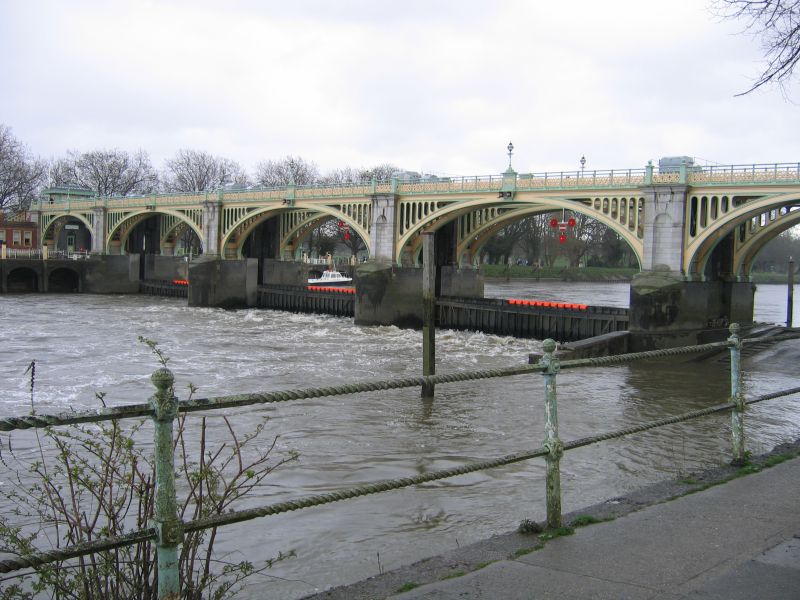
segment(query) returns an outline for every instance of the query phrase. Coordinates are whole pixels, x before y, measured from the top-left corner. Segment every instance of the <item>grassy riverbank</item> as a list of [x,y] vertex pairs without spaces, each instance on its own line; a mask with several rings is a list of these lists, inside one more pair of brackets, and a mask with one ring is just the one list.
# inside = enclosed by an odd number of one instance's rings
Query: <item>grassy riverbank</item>
[[[480,267],[481,274],[488,279],[533,279],[538,280],[545,279],[564,281],[602,282],[613,281],[629,281],[640,271],[635,268],[615,268],[595,267],[573,268],[560,267],[554,268],[537,268],[529,266],[511,265],[495,265],[485,264]],[[758,284],[787,284],[787,273],[755,272],[750,274],[752,282]],[[800,275],[795,275],[795,281],[800,284]]]

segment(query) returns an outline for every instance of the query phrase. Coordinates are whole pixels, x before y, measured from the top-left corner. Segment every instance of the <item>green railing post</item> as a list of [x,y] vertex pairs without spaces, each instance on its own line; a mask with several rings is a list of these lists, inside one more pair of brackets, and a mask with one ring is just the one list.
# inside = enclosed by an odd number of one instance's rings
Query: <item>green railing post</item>
[[[423,376],[430,376],[435,374],[435,328],[436,306],[435,288],[436,272],[434,243],[435,239],[433,232],[423,232],[423,278],[422,285],[423,307],[423,326],[422,330],[423,344]],[[433,399],[435,391],[435,384],[424,383],[421,390],[421,397],[427,399]]]
[[549,451],[546,460],[546,493],[547,515],[547,529],[553,529],[561,527],[560,459],[564,451],[564,446],[558,435],[557,389],[556,382],[556,376],[560,369],[560,361],[554,357],[556,342],[549,338],[543,341],[544,355],[540,362],[547,368],[543,373],[545,384],[545,440],[542,446]]
[[729,328],[731,335],[728,339],[730,343],[731,395],[731,402],[735,405],[731,415],[732,451],[732,465],[742,465],[746,462],[745,443],[744,420],[745,405],[741,385],[741,366],[740,362],[742,342],[738,334],[741,326],[737,323],[732,323]]
[[158,574],[158,600],[177,600],[180,595],[180,587],[178,563],[178,546],[183,540],[183,525],[178,517],[174,473],[173,423],[177,413],[177,400],[173,392],[174,377],[169,369],[162,368],[155,371],[151,378],[158,392],[148,400],[153,410],[156,487],[153,525],[157,532],[156,542]]

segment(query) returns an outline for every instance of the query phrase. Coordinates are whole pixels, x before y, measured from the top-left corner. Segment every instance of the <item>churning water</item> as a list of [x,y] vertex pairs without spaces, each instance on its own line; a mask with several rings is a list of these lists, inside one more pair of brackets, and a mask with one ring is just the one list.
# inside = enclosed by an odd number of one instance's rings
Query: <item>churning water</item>
[[[350,319],[262,310],[229,311],[186,307],[185,301],[141,296],[0,295],[0,327],[4,343],[0,359],[0,400],[5,415],[25,414],[30,408],[29,378],[24,373],[31,360],[36,360],[35,405],[40,414],[99,406],[94,393],[104,391],[107,405],[144,402],[154,391],[148,377],[159,365],[138,336],[158,341],[176,377],[176,394],[185,400],[189,382],[198,387],[197,397],[320,386],[421,374],[421,333],[392,327],[355,327]],[[226,411],[237,431],[243,434],[265,419],[264,446],[278,435],[275,456],[297,450],[299,459],[276,470],[244,505],[256,506],[376,480],[416,474],[538,447],[543,439],[543,382],[539,374],[437,386],[434,402],[422,402],[418,388],[325,398]],[[524,518],[544,518],[543,460],[532,461],[384,494],[266,518],[220,529],[221,550],[229,560],[263,560],[293,549],[297,557],[278,563],[241,597],[293,599],[333,585],[354,581],[515,527]],[[726,401],[730,383],[726,365],[713,361],[702,364],[669,362],[563,371],[558,380],[561,439],[569,440]],[[727,415],[673,426],[567,453],[561,465],[566,512],[699,467],[725,462],[729,448]],[[541,342],[466,332],[438,331],[437,336],[437,373],[520,365]],[[791,398],[759,404],[747,414],[750,449],[759,452],[798,435],[797,401]],[[626,306],[626,284],[547,284],[536,287],[487,286],[487,295],[538,298]],[[745,361],[747,391],[751,396],[796,385],[792,376],[763,359]],[[785,287],[760,286],[758,319],[774,321],[785,319]],[[208,413],[213,445],[228,439],[220,414]],[[11,435],[18,455],[33,447],[26,432]],[[777,288],[765,302],[762,289]]]

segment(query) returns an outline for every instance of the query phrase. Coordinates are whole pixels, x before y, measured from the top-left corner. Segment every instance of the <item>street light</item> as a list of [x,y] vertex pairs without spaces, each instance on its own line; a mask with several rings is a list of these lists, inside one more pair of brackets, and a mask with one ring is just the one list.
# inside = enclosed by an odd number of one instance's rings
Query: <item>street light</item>
[[511,169],[511,159],[514,147],[513,143],[511,142],[510,141],[507,147],[509,160],[509,169]]
[[583,175],[584,168],[586,163],[586,159],[584,155],[582,155],[579,162],[580,162],[581,168],[581,175]]

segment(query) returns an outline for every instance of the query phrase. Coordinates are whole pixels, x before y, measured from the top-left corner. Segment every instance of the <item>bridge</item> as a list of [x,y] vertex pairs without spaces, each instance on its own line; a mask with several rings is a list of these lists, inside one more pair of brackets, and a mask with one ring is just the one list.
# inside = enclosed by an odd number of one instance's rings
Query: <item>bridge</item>
[[303,243],[317,225],[334,218],[363,240],[370,262],[353,274],[359,292],[354,302],[357,324],[421,324],[420,274],[398,277],[400,268],[421,266],[423,239],[433,237],[438,296],[483,297],[482,285],[473,274],[483,246],[500,228],[531,215],[553,213],[588,215],[611,229],[630,246],[642,272],[631,285],[629,331],[659,336],[657,341],[634,342],[632,349],[697,342],[696,332],[724,329],[730,322],[748,323],[753,321],[754,288],[748,279],[755,257],[765,244],[800,220],[800,162],[699,167],[687,159],[676,165],[613,170],[517,173],[510,165],[502,175],[449,178],[428,177],[335,185],[289,186],[181,194],[97,198],[84,189],[51,188],[30,208],[41,227],[42,254],[85,248],[98,258],[141,257],[140,270],[155,260],[176,255],[187,239],[201,246],[203,263],[190,268],[189,305],[255,305],[257,284],[303,285],[308,275],[290,266],[303,256]]
[[303,243],[314,227],[331,218],[342,222],[364,241],[369,257],[402,266],[421,263],[421,233],[436,232],[439,248],[447,248],[442,264],[470,265],[477,261],[481,247],[499,228],[530,215],[562,211],[586,215],[608,226],[630,246],[643,271],[661,264],[695,282],[730,277],[746,282],[754,258],[766,242],[798,222],[800,212],[792,211],[800,202],[800,163],[785,163],[700,167],[685,163],[674,169],[660,170],[649,163],[646,168],[521,174],[510,168],[499,176],[376,181],[359,184],[298,186],[177,194],[97,198],[73,188],[50,188],[31,208],[40,225],[42,245],[56,251],[67,227],[84,240],[93,254],[154,253],[172,255],[182,234],[190,230],[201,243],[203,253],[225,259],[256,257],[299,259]]

